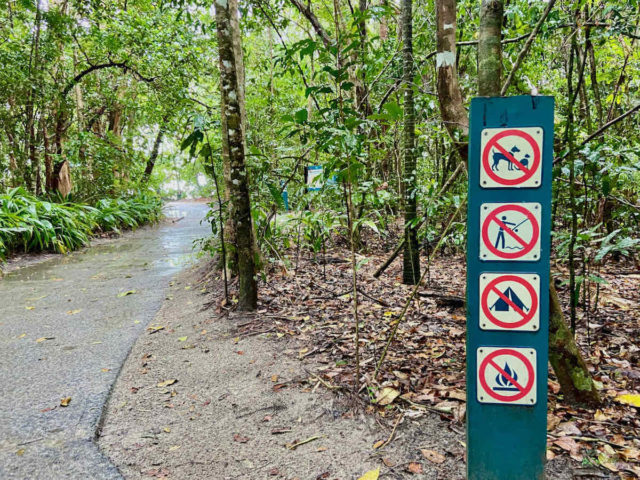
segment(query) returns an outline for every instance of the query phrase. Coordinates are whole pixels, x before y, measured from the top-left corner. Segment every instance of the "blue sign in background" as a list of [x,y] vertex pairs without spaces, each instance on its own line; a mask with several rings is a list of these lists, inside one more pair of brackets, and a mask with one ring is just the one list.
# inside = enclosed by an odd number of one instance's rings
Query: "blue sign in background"
[[[549,289],[552,159],[553,153],[554,97],[529,96],[499,98],[476,98],[471,101],[470,120],[467,254],[467,466],[468,480],[531,480],[544,478],[544,467],[546,452],[547,378],[549,311]],[[538,127],[543,128],[542,166],[542,182],[538,188],[481,188],[480,181],[481,158],[481,135],[483,128]],[[541,204],[541,257],[536,261],[484,261],[480,259],[480,211],[482,203],[521,203],[536,202]],[[533,273],[540,276],[540,329],[534,332],[520,331],[483,331],[479,325],[479,278],[482,273]],[[536,404],[529,406],[479,403],[477,399],[477,350],[481,347],[511,347],[534,348],[537,353]]]

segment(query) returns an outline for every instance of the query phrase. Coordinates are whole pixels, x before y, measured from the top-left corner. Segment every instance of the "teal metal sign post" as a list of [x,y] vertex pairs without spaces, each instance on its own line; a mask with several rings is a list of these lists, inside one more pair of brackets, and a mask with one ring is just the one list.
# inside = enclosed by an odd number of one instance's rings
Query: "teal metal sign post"
[[526,480],[543,479],[546,448],[546,438],[550,244],[554,101],[552,97],[521,96],[505,98],[476,98],[472,100],[470,115],[467,260],[467,463],[469,480]]

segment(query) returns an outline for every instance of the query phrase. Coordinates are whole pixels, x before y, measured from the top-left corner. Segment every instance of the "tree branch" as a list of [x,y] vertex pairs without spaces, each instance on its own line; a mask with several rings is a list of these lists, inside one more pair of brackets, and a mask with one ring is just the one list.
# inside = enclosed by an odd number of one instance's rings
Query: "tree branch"
[[93,65],[76,75],[67,85],[62,92],[64,97],[87,75],[95,71],[110,68],[120,68],[126,73],[130,72],[134,74],[134,76],[140,80],[151,84],[156,79],[144,76],[125,62],[119,62],[109,61],[111,62]]
[[332,43],[331,39],[324,29],[315,15],[311,9],[310,4],[307,6],[303,5],[299,0],[289,0],[296,8],[310,23],[317,34],[321,39],[325,47],[328,48]]
[[[608,128],[640,110],[640,102],[639,104],[604,125],[580,143],[580,146],[583,146],[601,134],[608,129]],[[554,165],[561,162],[563,160],[568,156],[568,152],[563,155],[559,157],[554,160]]]
[[500,95],[504,96],[518,69],[521,65],[541,27],[555,4],[556,0],[550,0],[547,5],[547,6],[524,45],[519,54],[501,90]]

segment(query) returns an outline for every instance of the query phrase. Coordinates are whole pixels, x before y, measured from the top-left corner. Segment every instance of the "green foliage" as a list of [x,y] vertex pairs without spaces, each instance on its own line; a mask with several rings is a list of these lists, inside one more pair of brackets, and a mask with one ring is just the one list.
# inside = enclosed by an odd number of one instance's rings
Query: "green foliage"
[[0,195],[0,259],[6,258],[9,253],[17,251],[31,252],[52,251],[63,253],[79,248],[87,244],[92,234],[99,231],[107,232],[111,231],[118,232],[122,228],[133,228],[144,223],[157,221],[160,217],[162,204],[158,198],[148,193],[140,193],[128,199],[105,199],[98,201],[95,207],[70,202],[58,203],[39,198],[27,192],[22,188],[16,188],[6,194]]

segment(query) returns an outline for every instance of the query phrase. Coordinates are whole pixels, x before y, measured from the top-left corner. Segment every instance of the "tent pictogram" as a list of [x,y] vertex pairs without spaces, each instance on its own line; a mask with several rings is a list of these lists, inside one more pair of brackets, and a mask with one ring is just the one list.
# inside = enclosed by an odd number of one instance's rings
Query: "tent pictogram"
[[483,130],[481,136],[481,154],[480,185],[485,188],[534,188],[541,185],[542,171],[541,155],[543,143],[543,129],[539,127],[529,127],[525,128],[491,128]]
[[[514,305],[523,310],[528,311],[529,307],[525,305],[515,292],[510,287],[506,287],[508,288],[502,292],[503,296],[499,296],[495,303],[490,307],[490,310],[500,311],[503,312],[511,310],[511,305]],[[507,303],[509,299],[511,302]]]
[[482,273],[480,277],[480,297],[479,322],[481,330],[537,331],[540,327],[539,303],[540,295],[540,280],[537,274],[524,274]]
[[536,390],[536,349],[516,347],[505,348],[501,347],[479,347],[477,351],[477,400],[481,403],[491,403],[521,405],[534,405],[537,399]]
[[480,256],[481,260],[508,260],[525,261],[538,260],[540,256],[540,239],[541,207],[539,203],[486,203],[481,206],[481,233]]

